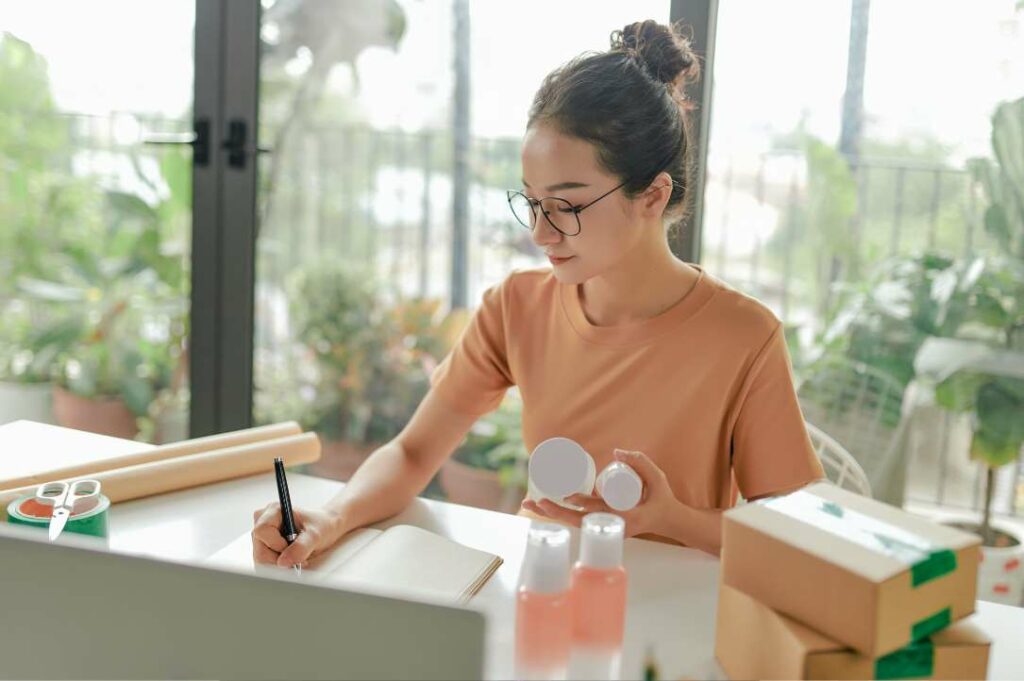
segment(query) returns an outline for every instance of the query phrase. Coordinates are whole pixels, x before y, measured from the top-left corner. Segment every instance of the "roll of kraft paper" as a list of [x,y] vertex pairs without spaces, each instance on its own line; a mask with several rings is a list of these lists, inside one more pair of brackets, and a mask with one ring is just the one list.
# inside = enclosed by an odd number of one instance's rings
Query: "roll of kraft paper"
[[[101,472],[89,475],[101,483],[104,494],[114,503],[272,471],[274,457],[281,457],[287,466],[315,462],[321,455],[320,440],[314,432],[257,442]],[[5,510],[10,501],[24,495],[34,493],[36,486],[0,492],[0,507]]]
[[245,429],[172,443],[121,456],[67,466],[52,468],[0,482],[3,490],[14,489],[56,480],[89,476],[100,471],[118,469],[146,463],[165,460],[193,454],[295,435],[302,433],[301,427],[295,422],[291,421]]
[[[108,527],[107,517],[110,501],[106,496],[101,494],[96,505],[78,513],[73,513],[68,519],[63,531],[105,538],[107,537]],[[39,503],[34,494],[31,496],[21,497],[11,502],[7,508],[8,519],[9,523],[28,525],[38,527],[44,530],[48,530],[52,517],[53,507]]]

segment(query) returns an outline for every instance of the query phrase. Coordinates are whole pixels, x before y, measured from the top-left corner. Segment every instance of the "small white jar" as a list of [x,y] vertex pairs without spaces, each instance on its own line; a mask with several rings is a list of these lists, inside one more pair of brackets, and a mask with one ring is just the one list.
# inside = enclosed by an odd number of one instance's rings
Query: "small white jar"
[[609,507],[618,511],[626,511],[635,507],[641,500],[643,493],[643,482],[640,476],[629,465],[619,461],[614,461],[604,468],[596,479],[597,492]]

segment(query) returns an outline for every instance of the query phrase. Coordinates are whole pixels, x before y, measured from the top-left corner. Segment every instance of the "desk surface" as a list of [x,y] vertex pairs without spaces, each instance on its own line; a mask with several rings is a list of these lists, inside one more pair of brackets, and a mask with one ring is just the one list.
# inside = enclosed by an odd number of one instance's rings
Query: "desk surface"
[[[718,572],[718,560],[699,551],[648,541],[632,539],[626,541],[625,562],[629,578],[629,601],[622,670],[624,678],[642,678],[643,655],[650,647],[658,663],[662,678],[726,678],[713,658]],[[252,511],[277,498],[273,474],[267,474],[115,505],[110,514],[110,549],[181,561],[199,561],[208,557],[251,528]],[[514,596],[530,521],[525,518],[419,498],[403,513],[377,527],[402,523],[419,526],[469,546],[501,555],[505,562],[472,602],[489,614],[487,677],[513,678]],[[980,601],[975,621],[994,641],[989,667],[989,679],[1024,679],[1024,610]],[[288,477],[293,501],[299,507],[318,506],[335,494],[344,483],[295,474]]]

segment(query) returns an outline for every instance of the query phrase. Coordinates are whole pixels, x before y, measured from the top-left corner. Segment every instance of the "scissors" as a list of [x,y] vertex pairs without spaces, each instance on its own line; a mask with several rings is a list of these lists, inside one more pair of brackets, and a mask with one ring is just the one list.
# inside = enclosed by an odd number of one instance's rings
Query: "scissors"
[[98,480],[89,479],[76,481],[70,484],[66,482],[51,482],[39,486],[36,493],[36,501],[45,505],[52,505],[53,509],[49,527],[49,538],[52,542],[60,535],[72,513],[87,511],[96,506],[99,502],[101,484]]

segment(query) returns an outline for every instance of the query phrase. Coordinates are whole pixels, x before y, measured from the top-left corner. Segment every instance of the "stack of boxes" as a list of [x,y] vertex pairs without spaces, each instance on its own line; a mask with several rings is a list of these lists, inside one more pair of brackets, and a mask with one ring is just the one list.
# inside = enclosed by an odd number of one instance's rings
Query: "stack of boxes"
[[854,679],[931,678],[983,679],[986,675],[990,642],[965,618],[974,611],[981,540],[974,535],[934,523],[826,483],[817,483],[791,494],[752,503],[728,511],[724,516],[720,595],[716,635],[716,657],[731,679]]

